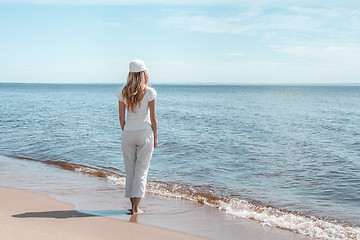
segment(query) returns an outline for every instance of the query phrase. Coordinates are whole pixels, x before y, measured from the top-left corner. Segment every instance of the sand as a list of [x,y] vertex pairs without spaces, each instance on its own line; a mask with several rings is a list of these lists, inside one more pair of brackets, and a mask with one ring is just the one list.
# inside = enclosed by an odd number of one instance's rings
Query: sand
[[[43,240],[72,239],[80,240],[105,239],[170,239],[199,240],[203,238],[187,234],[132,222],[128,222],[110,218],[96,216],[75,211],[73,205],[53,199],[46,195],[5,187],[0,187],[0,230],[1,234],[0,239],[14,240],[31,239]],[[131,220],[136,221],[135,215]]]
[[[62,205],[48,206],[36,199],[36,204],[29,205],[30,196],[12,196],[23,200],[11,201],[12,194],[0,190],[0,240],[17,239],[41,239],[36,234],[34,238],[28,237],[29,233],[45,234],[48,240],[56,239],[53,235],[64,232],[62,226],[52,225],[70,221],[71,223],[65,227],[69,228],[80,229],[83,220],[98,218],[91,215],[97,215],[109,220],[121,221],[119,227],[113,227],[111,222],[109,229],[97,230],[101,235],[100,239],[112,239],[104,235],[118,228],[117,239],[125,239],[132,227],[122,227],[121,223],[129,224],[129,220],[139,222],[134,231],[143,232],[141,225],[151,226],[156,229],[172,231],[213,239],[234,239],[250,240],[255,239],[278,240],[310,240],[310,237],[279,228],[262,225],[254,220],[238,218],[210,206],[182,199],[162,197],[148,193],[141,203],[141,207],[146,213],[136,218],[126,214],[125,209],[130,207],[129,199],[124,198],[124,189],[120,188],[118,184],[105,180],[71,171],[65,171],[56,167],[37,162],[14,159],[0,156],[0,185],[15,189],[20,189],[37,193],[46,198],[46,202],[55,199]],[[14,235],[14,237],[5,237],[5,233],[10,236],[15,233],[20,234],[16,231],[25,232],[24,238]],[[80,239],[84,233],[91,240],[86,234],[87,229],[83,229],[78,236],[64,239]],[[43,221],[50,220],[55,223],[40,224],[41,229],[36,221]],[[90,233],[98,238],[99,233]],[[146,239],[155,234],[146,235]],[[24,223],[33,225],[25,227]],[[136,233],[130,237],[135,238]],[[4,219],[7,215],[9,220]],[[14,215],[18,217],[10,217]]]
[[[48,239],[59,239],[54,236],[64,232],[74,231],[71,238],[66,237],[62,239],[82,239],[82,235],[89,239],[88,233],[98,239],[112,239],[106,235],[115,230],[120,231],[116,235],[117,239],[124,239],[130,234],[132,238],[142,238],[143,226],[156,229],[185,233],[186,238],[192,235],[218,240],[229,239],[251,240],[255,239],[278,240],[310,240],[310,237],[279,228],[262,225],[256,221],[248,219],[238,218],[216,208],[202,204],[182,199],[162,197],[148,193],[141,203],[141,207],[146,213],[136,218],[125,213],[130,206],[129,199],[124,198],[124,189],[114,182],[70,171],[65,171],[56,167],[38,162],[13,159],[0,156],[0,185],[8,187],[0,191],[0,240],[17,239],[43,239],[37,236],[42,233]],[[100,218],[92,215],[102,216],[106,220],[116,221],[108,224],[110,227],[102,227],[98,229],[99,223],[84,224],[83,220],[91,220]],[[31,205],[32,191],[41,195],[41,199],[46,198],[45,202],[37,200]],[[19,196],[11,194],[11,189],[22,189],[28,191]],[[129,224],[129,220],[138,222],[135,228],[129,226],[125,227],[122,223]],[[158,234],[144,234],[146,240],[153,236],[162,239]],[[57,203],[48,205],[49,200]],[[17,236],[24,231],[24,237]],[[29,237],[29,233],[38,235]],[[60,223],[66,226],[57,225]],[[85,229],[90,226],[90,230]]]

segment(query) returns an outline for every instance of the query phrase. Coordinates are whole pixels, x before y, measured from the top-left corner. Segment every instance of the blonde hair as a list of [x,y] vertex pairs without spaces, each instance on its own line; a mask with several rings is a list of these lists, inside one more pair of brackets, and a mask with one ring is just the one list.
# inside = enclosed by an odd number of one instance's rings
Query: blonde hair
[[124,87],[122,91],[123,98],[125,99],[128,112],[129,111],[134,111],[134,108],[140,103],[144,96],[146,92],[146,88],[148,83],[148,75],[146,71],[142,71],[140,72],[129,72],[127,80],[127,84]]

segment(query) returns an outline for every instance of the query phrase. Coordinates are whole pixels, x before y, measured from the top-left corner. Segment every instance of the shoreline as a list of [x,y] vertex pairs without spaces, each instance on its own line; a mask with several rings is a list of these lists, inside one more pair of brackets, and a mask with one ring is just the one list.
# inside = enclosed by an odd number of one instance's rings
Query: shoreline
[[[142,224],[138,224],[133,222],[127,222],[120,220],[76,211],[72,204],[59,201],[43,194],[36,193],[17,189],[0,186],[0,230],[5,238],[9,240],[14,239],[36,239],[40,240],[55,239],[85,239],[89,240],[96,239],[119,239],[119,237],[137,239],[159,239],[200,240],[205,238]],[[136,216],[135,217],[131,220],[135,220]]]
[[[141,224],[202,237],[213,239],[240,239],[260,239],[295,240],[309,240],[311,237],[279,228],[266,226],[254,220],[234,217],[219,209],[183,199],[164,197],[148,193],[142,202],[141,206],[145,213],[138,216],[138,219],[131,219],[131,215],[126,215],[125,210],[129,208],[129,200],[125,198],[123,189],[115,182],[77,172],[64,170],[57,167],[39,162],[30,161],[0,156],[0,185],[10,188],[23,190],[44,195],[67,204],[81,214],[96,215],[125,222],[136,220]],[[23,214],[27,212],[37,212],[33,210],[24,211],[13,214]],[[62,214],[72,213],[68,211]],[[93,219],[91,216],[85,219]],[[46,211],[56,211],[50,209]]]

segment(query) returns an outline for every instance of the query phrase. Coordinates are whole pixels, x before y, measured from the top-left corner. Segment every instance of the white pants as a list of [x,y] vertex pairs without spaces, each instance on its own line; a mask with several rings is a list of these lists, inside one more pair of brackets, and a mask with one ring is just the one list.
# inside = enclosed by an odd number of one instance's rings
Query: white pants
[[143,198],[145,195],[147,180],[147,175],[154,147],[154,138],[152,129],[142,129],[144,130],[128,131],[124,131],[122,135],[122,142],[123,158],[125,167],[126,175],[126,183],[125,198],[131,198],[135,197],[139,198]]

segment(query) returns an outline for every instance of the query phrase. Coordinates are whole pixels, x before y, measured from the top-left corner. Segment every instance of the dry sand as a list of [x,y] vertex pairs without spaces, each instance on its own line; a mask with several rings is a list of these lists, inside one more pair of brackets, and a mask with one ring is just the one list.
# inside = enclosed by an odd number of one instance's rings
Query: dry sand
[[170,239],[174,240],[179,239],[190,240],[205,239],[199,237],[155,227],[103,217],[96,216],[83,213],[74,210],[73,205],[55,200],[46,195],[10,188],[0,187],[0,239],[13,240],[27,240],[31,239],[42,240],[73,239],[80,240],[84,239],[88,240],[97,239],[117,239]]

